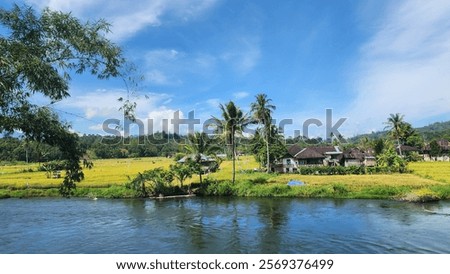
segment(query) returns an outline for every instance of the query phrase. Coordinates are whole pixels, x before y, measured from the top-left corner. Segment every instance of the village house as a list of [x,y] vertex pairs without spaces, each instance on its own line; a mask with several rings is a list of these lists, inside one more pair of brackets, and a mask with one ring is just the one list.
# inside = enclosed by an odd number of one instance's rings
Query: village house
[[399,145],[401,146],[397,146],[396,149],[397,153],[400,154],[400,149],[402,154],[403,155],[407,155],[414,152],[419,152],[421,151],[417,148],[412,146],[404,145]]
[[335,166],[339,165],[339,157],[342,153],[338,146],[332,146],[310,147],[302,148],[296,145],[293,145],[288,149],[288,153],[285,157],[274,164],[271,170],[275,172],[286,173],[293,173],[297,172],[300,167],[305,166]]
[[424,147],[423,152],[423,157],[425,161],[450,161],[450,143],[448,140],[442,139],[437,141],[438,146],[440,151],[439,155],[431,157],[431,148],[430,144],[428,144]]
[[355,166],[368,166],[366,167],[376,166],[376,159],[373,155],[372,153],[365,152],[361,150],[356,148],[345,150],[340,157],[340,163],[341,165],[346,167]]
[[351,149],[344,152],[341,151],[338,146],[322,146],[302,148],[296,145],[294,145],[289,148],[286,156],[275,163],[272,167],[272,172],[287,173],[296,173],[301,167],[320,166],[376,166],[376,160],[372,153],[368,152],[364,152],[358,149]]

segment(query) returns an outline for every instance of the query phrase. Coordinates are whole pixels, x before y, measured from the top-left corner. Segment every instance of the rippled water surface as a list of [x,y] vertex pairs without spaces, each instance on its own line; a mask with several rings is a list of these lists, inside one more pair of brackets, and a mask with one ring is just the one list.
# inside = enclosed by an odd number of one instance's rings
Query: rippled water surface
[[[425,206],[391,201],[363,200],[291,199],[192,198],[165,200],[112,200],[62,199],[0,199],[0,253],[450,253],[450,201],[442,202]],[[433,214],[423,209],[440,213]]]

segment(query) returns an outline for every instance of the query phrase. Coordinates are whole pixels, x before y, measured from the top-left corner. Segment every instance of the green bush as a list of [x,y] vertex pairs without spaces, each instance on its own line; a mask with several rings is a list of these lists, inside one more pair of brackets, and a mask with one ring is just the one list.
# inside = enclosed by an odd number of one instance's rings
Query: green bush
[[401,167],[395,166],[391,167],[385,166],[381,167],[381,166],[372,167],[358,166],[342,167],[344,166],[312,166],[308,167],[300,167],[298,173],[304,175],[352,175],[375,174],[379,174],[402,173],[409,173],[405,166],[399,166]]

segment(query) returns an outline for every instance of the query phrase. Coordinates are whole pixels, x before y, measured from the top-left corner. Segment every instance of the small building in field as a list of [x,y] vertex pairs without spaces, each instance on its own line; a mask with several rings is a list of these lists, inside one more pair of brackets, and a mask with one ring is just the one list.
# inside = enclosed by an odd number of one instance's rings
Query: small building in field
[[214,158],[203,154],[188,154],[176,162],[181,163],[185,163],[189,161],[195,162],[199,162],[201,166],[204,173],[207,173],[214,172],[218,169],[219,165],[218,161]]

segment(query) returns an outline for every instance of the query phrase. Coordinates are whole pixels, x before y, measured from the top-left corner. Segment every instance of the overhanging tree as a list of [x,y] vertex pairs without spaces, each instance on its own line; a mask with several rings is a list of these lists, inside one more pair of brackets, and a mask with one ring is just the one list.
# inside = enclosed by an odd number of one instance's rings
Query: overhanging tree
[[0,24],[6,31],[6,35],[0,37],[0,133],[20,131],[29,139],[38,140],[59,147],[66,162],[66,174],[60,189],[61,194],[65,196],[71,195],[77,183],[82,180],[84,176],[79,162],[82,152],[78,144],[78,137],[69,130],[49,108],[36,105],[31,102],[31,97],[35,94],[40,94],[49,99],[52,103],[70,96],[69,89],[70,74],[75,73],[81,74],[87,71],[101,79],[121,76],[120,71],[125,62],[120,48],[104,37],[109,31],[109,24],[102,20],[84,23],[70,14],[45,9],[39,14],[32,7],[15,5],[11,10],[0,9]]

